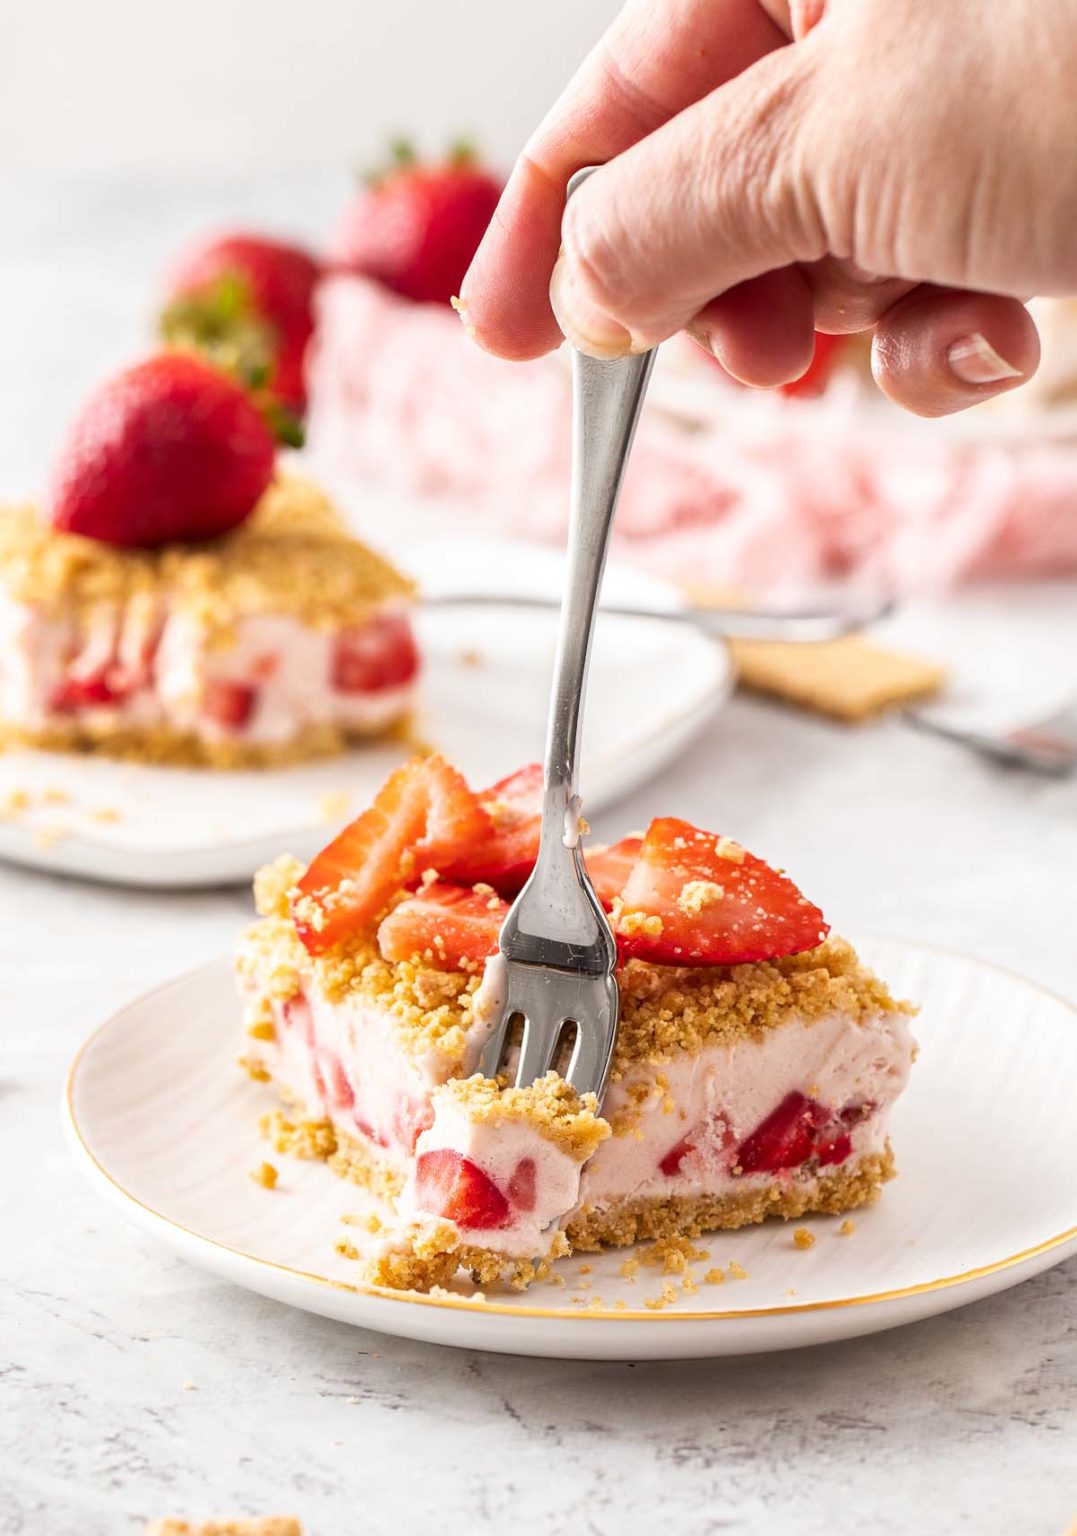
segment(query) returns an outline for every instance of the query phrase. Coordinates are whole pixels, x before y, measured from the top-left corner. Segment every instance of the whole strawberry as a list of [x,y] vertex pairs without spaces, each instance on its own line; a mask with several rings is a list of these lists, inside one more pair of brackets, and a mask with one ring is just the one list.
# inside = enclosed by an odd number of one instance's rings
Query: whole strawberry
[[448,303],[457,292],[496,207],[502,183],[480,165],[471,149],[459,147],[439,164],[419,164],[409,145],[397,145],[391,169],[373,179],[346,211],[329,251],[332,266],[376,279],[400,295],[416,301]]
[[179,351],[160,353],[115,375],[97,388],[79,412],[63,444],[54,471],[49,515],[53,527],[119,546],[153,546],[172,541],[202,539],[224,533],[247,518],[272,478],[276,448],[274,438],[248,394],[235,382],[195,355]]
[[162,337],[170,344],[195,348],[244,383],[262,385],[288,408],[300,412],[305,408],[304,357],[313,328],[313,295],[321,271],[318,262],[303,248],[251,234],[232,234],[193,246],[170,272],[166,287],[166,305],[159,320]]

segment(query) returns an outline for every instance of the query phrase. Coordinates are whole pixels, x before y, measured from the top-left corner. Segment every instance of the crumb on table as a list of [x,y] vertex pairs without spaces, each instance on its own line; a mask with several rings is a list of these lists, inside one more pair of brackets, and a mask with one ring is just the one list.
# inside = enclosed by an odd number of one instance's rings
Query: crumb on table
[[279,1174],[277,1168],[267,1161],[263,1161],[258,1168],[252,1171],[250,1176],[254,1182],[266,1189],[273,1189],[277,1187]]
[[194,1524],[178,1519],[169,1518],[152,1521],[147,1528],[146,1536],[303,1536],[302,1526],[296,1517],[269,1517],[205,1522]]
[[816,1239],[814,1234],[806,1227],[797,1227],[793,1233],[793,1240],[795,1247],[802,1250],[806,1250],[811,1248],[815,1245]]

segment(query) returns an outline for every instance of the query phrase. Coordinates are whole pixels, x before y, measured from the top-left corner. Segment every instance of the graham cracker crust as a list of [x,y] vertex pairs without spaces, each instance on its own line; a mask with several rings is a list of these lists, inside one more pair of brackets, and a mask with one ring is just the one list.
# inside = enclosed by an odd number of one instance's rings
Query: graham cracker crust
[[178,733],[162,726],[101,731],[74,722],[51,725],[34,730],[5,726],[0,729],[0,749],[23,748],[103,756],[150,765],[225,770],[278,768],[324,757],[341,755],[353,744],[394,738],[411,745],[414,719],[410,714],[373,732],[327,724],[309,725],[286,742],[269,744],[204,739],[192,733]]
[[377,1198],[391,1204],[400,1193],[404,1183],[404,1173],[394,1166],[375,1148],[341,1132],[328,1120],[290,1119],[284,1109],[277,1109],[263,1116],[259,1128],[278,1153],[292,1155],[301,1159],[325,1161],[335,1174],[367,1190]]
[[895,1161],[889,1141],[884,1152],[866,1156],[852,1169],[827,1174],[807,1184],[777,1183],[724,1195],[677,1196],[620,1203],[610,1209],[584,1208],[565,1228],[572,1251],[596,1251],[603,1246],[626,1246],[638,1241],[679,1236],[694,1238],[710,1231],[732,1230],[776,1217],[788,1220],[811,1214],[838,1214],[877,1201],[883,1183],[895,1176]]
[[[895,1161],[889,1140],[884,1151],[864,1157],[853,1169],[831,1172],[808,1182],[785,1181],[721,1195],[675,1196],[618,1203],[609,1209],[583,1208],[557,1236],[550,1254],[537,1262],[462,1243],[454,1226],[436,1219],[369,1259],[360,1259],[364,1281],[386,1288],[424,1292],[447,1285],[462,1270],[478,1287],[503,1282],[520,1291],[548,1273],[553,1260],[577,1252],[596,1252],[604,1246],[629,1246],[640,1241],[698,1237],[708,1232],[736,1229],[775,1217],[790,1221],[811,1214],[840,1214],[877,1201],[883,1184],[895,1176]],[[278,1109],[262,1117],[261,1128],[278,1153],[325,1161],[334,1173],[362,1187],[391,1206],[403,1187],[404,1175],[372,1146],[341,1133],[327,1120],[290,1119]]]

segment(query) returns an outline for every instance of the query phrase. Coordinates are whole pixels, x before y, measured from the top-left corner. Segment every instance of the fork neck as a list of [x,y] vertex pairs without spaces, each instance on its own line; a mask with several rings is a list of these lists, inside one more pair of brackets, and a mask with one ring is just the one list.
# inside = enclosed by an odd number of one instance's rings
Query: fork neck
[[615,360],[598,360],[573,352],[573,455],[566,585],[563,597],[546,745],[542,839],[543,851],[570,841],[578,814],[578,777],[582,714],[596,612],[615,508],[654,358],[654,352]]

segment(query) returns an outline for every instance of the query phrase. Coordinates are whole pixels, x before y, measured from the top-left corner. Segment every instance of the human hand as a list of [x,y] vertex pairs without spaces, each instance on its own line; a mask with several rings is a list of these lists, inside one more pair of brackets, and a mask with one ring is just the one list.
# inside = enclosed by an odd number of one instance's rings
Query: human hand
[[[525,149],[462,289],[466,319],[482,346],[507,357],[537,357],[567,336],[585,351],[610,356],[647,348],[685,327],[743,382],[766,387],[797,378],[811,359],[813,328],[838,333],[873,330],[873,372],[884,393],[920,415],[941,415],[1013,387],[1035,371],[1040,345],[1021,295],[1077,293],[1077,157],[1073,153],[1072,79],[1077,75],[1077,33],[1069,0],[992,0],[776,0],[631,0]],[[576,167],[604,163],[564,210],[564,187]]]

